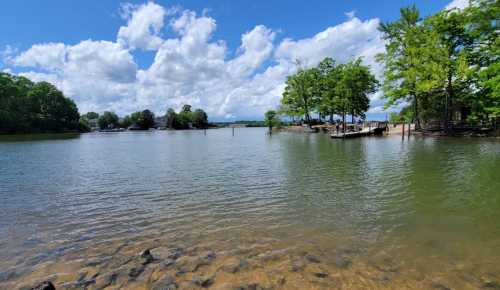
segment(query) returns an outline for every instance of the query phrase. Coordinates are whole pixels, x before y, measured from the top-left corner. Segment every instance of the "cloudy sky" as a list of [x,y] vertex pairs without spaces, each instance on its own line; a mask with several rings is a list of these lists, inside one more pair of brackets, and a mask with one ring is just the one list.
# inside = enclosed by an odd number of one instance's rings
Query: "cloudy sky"
[[[424,16],[448,7],[465,5],[468,0],[417,0],[413,1],[379,0],[292,1],[287,0],[265,1],[238,1],[224,0],[202,1],[122,1],[10,0],[3,2],[0,14],[0,70],[22,75],[36,81],[46,80],[54,84],[75,100],[81,112],[112,110],[121,115],[148,108],[161,115],[168,107],[179,108],[186,103],[205,109],[212,120],[261,119],[264,111],[278,106],[286,77],[296,69],[294,63],[297,58],[306,66],[314,65],[328,55],[339,62],[361,56],[377,76],[381,76],[382,67],[374,61],[374,56],[385,48],[377,27],[381,21],[392,21],[398,18],[400,7],[416,3]],[[369,118],[383,118],[381,92],[373,95]]]

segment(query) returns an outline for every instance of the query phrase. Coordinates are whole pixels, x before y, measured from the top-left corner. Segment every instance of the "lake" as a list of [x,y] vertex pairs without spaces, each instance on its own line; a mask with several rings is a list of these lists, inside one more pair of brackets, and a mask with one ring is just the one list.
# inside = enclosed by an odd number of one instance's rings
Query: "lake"
[[375,137],[334,141],[324,134],[279,133],[268,136],[264,128],[237,128],[233,137],[231,128],[202,131],[165,131],[110,133],[94,133],[75,135],[0,136],[0,289],[29,287],[49,279],[60,289],[400,289],[500,289],[500,139],[471,138]]

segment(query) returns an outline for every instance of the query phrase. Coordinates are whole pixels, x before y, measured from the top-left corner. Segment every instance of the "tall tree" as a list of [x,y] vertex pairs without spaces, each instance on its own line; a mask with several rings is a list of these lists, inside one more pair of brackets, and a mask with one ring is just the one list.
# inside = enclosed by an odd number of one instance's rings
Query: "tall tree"
[[192,114],[192,123],[195,128],[202,129],[206,129],[208,126],[208,117],[206,113],[201,109],[196,109]]
[[420,14],[415,5],[400,9],[400,19],[396,21],[388,23],[380,23],[379,30],[383,33],[383,37],[386,42],[385,48],[385,52],[377,56],[379,62],[383,63],[385,68],[384,75],[384,82],[382,88],[384,92],[384,96],[388,101],[386,106],[391,106],[403,102],[407,102],[412,103],[417,128],[420,127],[419,100],[419,96],[417,90],[419,66],[422,60],[418,58],[419,53],[418,49],[421,39],[423,31],[419,23],[421,21]]
[[329,116],[329,121],[333,124],[333,116],[340,113],[341,109],[338,102],[339,82],[340,81],[342,65],[336,65],[335,61],[331,58],[326,58],[318,64],[318,68],[320,76],[318,86],[320,97],[319,101],[317,102],[317,106],[316,110],[323,116]]
[[311,125],[311,117],[310,115],[312,111],[316,107],[319,100],[318,92],[319,92],[317,84],[319,77],[319,72],[317,68],[313,68],[309,69],[301,69],[295,74],[287,77],[286,85],[281,102],[284,106],[292,109],[294,113],[304,116],[306,124]]
[[115,128],[119,126],[119,119],[117,115],[114,112],[106,111],[102,114],[101,114],[98,120],[98,124],[101,129]]
[[272,128],[279,125],[280,122],[278,113],[274,110],[270,110],[266,112],[265,111],[264,122],[265,124],[269,129],[270,134],[272,132]]

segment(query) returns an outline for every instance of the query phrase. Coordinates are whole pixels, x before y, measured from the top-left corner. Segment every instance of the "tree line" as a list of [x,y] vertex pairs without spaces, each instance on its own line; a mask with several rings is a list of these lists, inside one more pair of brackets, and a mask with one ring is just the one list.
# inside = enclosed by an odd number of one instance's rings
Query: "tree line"
[[47,82],[33,82],[26,77],[13,75],[6,73],[0,73],[0,133],[58,132],[84,130],[79,121],[80,117],[76,104],[70,99],[65,97],[64,94],[53,85]]
[[171,108],[168,109],[165,116],[166,122],[166,127],[172,129],[189,129],[193,127],[199,129],[205,129],[209,126],[207,114],[201,109],[196,109],[195,111],[191,111],[191,105],[184,105],[179,113],[175,112],[175,110]]
[[[346,122],[346,116],[350,115],[353,123],[356,118],[365,118],[365,114],[369,108],[370,101],[368,96],[376,91],[378,86],[378,82],[374,75],[370,72],[370,67],[363,64],[360,58],[344,63],[337,63],[331,58],[325,58],[315,67],[306,69],[300,68],[295,74],[288,76],[285,89],[281,101],[281,106],[279,112],[293,118],[304,118],[305,123],[310,125],[312,121],[311,115],[312,111],[318,113],[320,119],[327,118],[333,123],[335,114],[341,116],[344,126]],[[276,116],[267,116],[266,119],[274,120]]]
[[[397,21],[380,24],[379,30],[383,33],[386,43],[385,52],[377,56],[379,60],[385,67],[382,89],[387,102],[385,106],[404,105],[400,118],[413,120],[418,128],[429,122],[438,121],[444,130],[450,132],[452,121],[469,122],[487,122],[500,118],[500,41],[498,24],[500,17],[500,6],[498,0],[471,0],[469,6],[463,9],[454,9],[441,11],[423,19],[415,6],[406,7],[401,9],[400,17]],[[395,120],[398,116],[392,116]]]
[[[135,112],[120,119],[116,113],[108,111],[106,111],[100,115],[95,112],[89,112],[82,116],[82,123],[85,123],[89,128],[91,120],[97,120],[97,124],[100,129],[127,128],[138,130],[147,130],[156,126],[155,118],[155,114],[147,109],[146,110]],[[160,126],[172,129],[189,129],[193,128],[202,129],[208,128],[209,124],[207,114],[201,109],[196,109],[195,111],[191,111],[191,105],[184,105],[179,113],[176,113],[174,109],[170,108],[167,111],[165,117],[165,123],[160,125]]]

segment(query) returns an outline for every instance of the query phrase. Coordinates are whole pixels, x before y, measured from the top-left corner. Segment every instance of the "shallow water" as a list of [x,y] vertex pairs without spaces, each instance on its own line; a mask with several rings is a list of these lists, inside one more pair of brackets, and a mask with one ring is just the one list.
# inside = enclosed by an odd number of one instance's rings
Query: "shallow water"
[[[500,289],[500,141],[493,139],[417,138],[402,141],[401,136],[344,140],[333,140],[322,134],[279,133],[268,136],[262,128],[235,129],[235,137],[229,129],[201,131],[173,131],[44,136],[0,136],[0,289],[7,289],[34,285],[41,281],[52,280],[60,289],[140,289],[169,284],[184,289],[209,287],[217,289]],[[138,254],[149,247],[155,260],[145,262]]]

